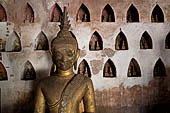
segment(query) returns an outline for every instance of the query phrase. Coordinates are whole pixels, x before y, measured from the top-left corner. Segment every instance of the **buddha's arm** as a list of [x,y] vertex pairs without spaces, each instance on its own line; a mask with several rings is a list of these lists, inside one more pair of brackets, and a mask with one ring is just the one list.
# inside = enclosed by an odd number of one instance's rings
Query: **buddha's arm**
[[83,99],[85,113],[95,113],[96,111],[95,98],[93,85],[91,80],[90,79],[87,83],[87,90]]
[[40,84],[39,84],[36,90],[35,101],[35,106],[34,113],[45,113],[45,101],[44,97]]

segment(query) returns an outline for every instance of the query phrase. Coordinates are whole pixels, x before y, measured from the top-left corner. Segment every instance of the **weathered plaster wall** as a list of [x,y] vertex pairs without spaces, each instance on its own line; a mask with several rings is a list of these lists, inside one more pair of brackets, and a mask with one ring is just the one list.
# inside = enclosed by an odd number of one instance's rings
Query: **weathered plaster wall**
[[[2,0],[0,1],[7,13],[7,22],[0,23],[0,37],[3,39],[7,39],[12,32],[16,31],[20,38],[22,46],[22,52],[6,52],[2,53],[2,62],[7,71],[8,79],[7,81],[0,81],[1,95],[1,113],[21,113],[32,112],[33,99],[34,95],[33,90],[35,87],[38,80],[46,76],[49,76],[50,69],[52,63],[49,51],[38,51],[34,50],[35,40],[41,30],[46,34],[49,42],[49,46],[51,46],[51,41],[57,34],[59,30],[58,23],[49,22],[50,18],[50,14],[53,6],[56,2],[63,11],[63,6],[68,6],[69,19],[71,20],[71,30],[76,37],[79,44],[79,48],[81,49],[81,56],[79,59],[78,64],[84,59],[86,60],[91,70],[92,76],[91,78],[94,84],[96,97],[97,113],[153,113],[168,113],[168,106],[170,102],[170,83],[168,82],[170,78],[169,71],[170,73],[170,61],[169,59],[170,53],[169,49],[165,50],[165,39],[170,29],[170,1],[168,0],[93,0],[26,0]],[[22,66],[28,60],[31,62],[36,72],[36,80],[32,81],[25,81],[21,80]],[[91,22],[80,23],[82,22],[76,22],[76,14],[82,2],[86,5],[90,12]],[[89,44],[92,34],[96,31],[99,33],[103,41],[103,50],[99,51],[89,51]],[[110,58],[114,62],[117,74],[116,78],[103,78],[103,70],[105,62]],[[105,22],[101,23],[101,14],[103,9],[108,3],[114,10],[116,22],[109,23]],[[153,78],[153,69],[156,62],[160,57],[166,67],[166,71],[168,76],[164,78]],[[120,27],[127,39],[129,47],[129,50],[119,51],[115,49],[115,43],[116,37],[120,31]],[[23,24],[23,8],[27,2],[30,4],[34,11],[35,18],[35,22],[31,24]],[[140,66],[141,72],[141,77],[127,77],[128,66],[132,58],[135,58]],[[157,3],[163,11],[165,19],[165,23],[151,23],[151,15],[153,8]],[[128,9],[131,4],[134,4],[139,13],[139,23],[126,23],[126,14]],[[153,43],[153,49],[147,50],[141,50],[139,43],[142,35],[146,30],[151,36]],[[9,33],[7,32],[7,28],[9,29]]]

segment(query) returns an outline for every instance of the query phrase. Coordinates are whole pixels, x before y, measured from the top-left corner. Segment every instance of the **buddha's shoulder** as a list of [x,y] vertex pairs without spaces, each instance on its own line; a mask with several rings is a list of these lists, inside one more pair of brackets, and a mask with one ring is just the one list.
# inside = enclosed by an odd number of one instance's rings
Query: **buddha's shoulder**
[[88,77],[82,74],[78,74],[77,76],[79,76],[85,79],[82,80],[86,83],[92,83],[92,80]]

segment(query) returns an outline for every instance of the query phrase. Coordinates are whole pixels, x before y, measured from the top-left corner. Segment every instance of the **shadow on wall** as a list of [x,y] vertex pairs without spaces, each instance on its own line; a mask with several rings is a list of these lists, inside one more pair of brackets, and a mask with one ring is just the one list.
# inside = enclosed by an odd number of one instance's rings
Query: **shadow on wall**
[[[18,96],[18,100],[11,106],[12,105],[8,106],[3,106],[2,111],[2,113],[29,113],[33,113],[34,103],[33,105],[34,101],[34,92],[28,92],[30,93],[22,92],[19,91],[15,94]],[[9,110],[8,110],[9,108],[12,109],[12,112]]]
[[155,104],[146,106],[142,106],[126,107],[118,107],[112,106],[114,107],[109,106],[111,107],[107,106],[97,106],[97,110],[96,113],[170,113],[170,103],[168,104]]

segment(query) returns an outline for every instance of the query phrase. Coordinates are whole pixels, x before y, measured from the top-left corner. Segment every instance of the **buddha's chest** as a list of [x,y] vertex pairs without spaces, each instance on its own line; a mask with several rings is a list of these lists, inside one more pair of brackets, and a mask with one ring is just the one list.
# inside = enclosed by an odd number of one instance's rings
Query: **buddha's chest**
[[62,79],[64,80],[59,79],[56,79],[52,80],[45,84],[45,85],[42,90],[43,90],[44,96],[45,96],[45,100],[46,100],[48,104],[52,104],[56,103],[60,99],[63,92],[66,86],[69,82],[71,80],[67,79]]

